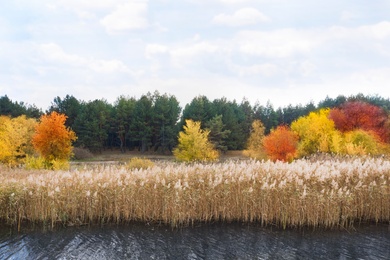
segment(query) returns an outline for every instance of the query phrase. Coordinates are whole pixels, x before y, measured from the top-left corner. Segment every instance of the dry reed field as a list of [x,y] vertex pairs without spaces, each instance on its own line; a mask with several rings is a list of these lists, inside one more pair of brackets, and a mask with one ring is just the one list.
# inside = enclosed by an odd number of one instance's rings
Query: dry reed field
[[275,225],[280,227],[347,228],[362,222],[375,222],[390,223],[390,160],[378,158],[357,158],[349,160],[339,160],[335,158],[315,161],[297,160],[292,163],[247,161],[229,161],[221,163],[205,164],[198,163],[190,164],[167,162],[158,162],[151,168],[130,170],[124,166],[116,165],[87,167],[68,171],[34,171],[0,168],[0,222],[19,226],[24,223],[38,223],[46,225],[72,225],[118,223],[137,221],[168,224],[174,227],[193,224],[199,222],[226,221],[255,222],[265,225]]

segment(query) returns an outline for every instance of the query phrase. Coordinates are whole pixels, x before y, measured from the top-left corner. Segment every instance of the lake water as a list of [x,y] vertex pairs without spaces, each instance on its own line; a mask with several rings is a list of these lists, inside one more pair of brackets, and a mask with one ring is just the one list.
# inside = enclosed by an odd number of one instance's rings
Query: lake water
[[352,230],[314,230],[310,229],[284,230],[276,228],[236,223],[203,224],[198,226],[175,229],[164,226],[151,226],[138,223],[119,226],[91,227],[71,227],[45,231],[41,229],[16,233],[5,227],[0,228],[0,259],[390,259],[390,225],[365,225]]

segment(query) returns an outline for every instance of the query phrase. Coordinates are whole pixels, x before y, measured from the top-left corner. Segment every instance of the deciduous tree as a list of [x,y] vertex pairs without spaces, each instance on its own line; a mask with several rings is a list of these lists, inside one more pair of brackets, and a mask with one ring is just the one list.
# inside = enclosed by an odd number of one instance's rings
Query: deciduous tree
[[6,116],[0,116],[0,162],[7,164],[12,166],[22,162],[25,157],[34,153],[31,141],[33,136],[36,123],[36,119],[29,119],[23,115],[12,119]]
[[369,154],[374,155],[380,154],[383,152],[384,146],[378,139],[377,135],[360,129],[359,129],[345,133],[345,137],[344,148],[343,152],[350,155],[365,155]]
[[179,133],[178,145],[173,151],[174,156],[181,161],[212,161],[218,159],[219,154],[218,153],[208,139],[209,134],[209,130],[201,130],[201,122],[195,122],[191,120],[186,120],[186,125],[184,126],[184,130]]
[[321,109],[320,111],[308,113],[310,114],[306,116],[301,117],[295,121],[291,124],[291,130],[298,134],[299,140],[298,149],[299,155],[303,156],[314,153],[319,152],[332,152],[332,145],[333,137],[336,131],[333,121],[328,118],[329,113],[330,109]]
[[264,149],[270,159],[274,161],[280,160],[285,162],[288,161],[292,161],[297,155],[297,150],[298,138],[297,134],[293,132],[286,126],[278,126],[275,130],[271,130],[270,134],[264,137],[263,142]]
[[329,118],[333,120],[337,129],[343,132],[347,132],[360,129],[366,131],[370,131],[375,133],[379,137],[382,142],[390,142],[390,129],[387,127],[388,117],[387,113],[381,108],[377,106],[364,102],[360,101],[351,101],[345,103],[338,108],[335,108],[330,111]]
[[263,142],[265,127],[261,121],[259,120],[255,120],[252,122],[252,126],[251,130],[250,135],[247,141],[247,147],[245,151],[244,149],[244,155],[248,156],[252,158],[261,159],[265,159],[266,155],[264,151]]
[[67,160],[70,158],[72,151],[72,142],[76,140],[77,138],[74,132],[65,126],[66,116],[57,112],[53,112],[47,115],[43,115],[40,120],[35,129],[35,133],[33,137],[32,142],[34,147],[44,159],[48,161],[59,160]]

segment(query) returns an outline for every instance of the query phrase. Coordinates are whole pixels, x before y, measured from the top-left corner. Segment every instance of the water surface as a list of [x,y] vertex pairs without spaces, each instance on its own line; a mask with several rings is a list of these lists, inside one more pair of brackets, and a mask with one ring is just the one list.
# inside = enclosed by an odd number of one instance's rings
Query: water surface
[[343,230],[283,230],[275,228],[236,223],[224,224],[203,224],[198,226],[175,229],[164,226],[153,226],[137,223],[119,226],[63,228],[45,231],[41,229],[19,233],[11,232],[7,227],[2,227],[0,231],[0,259],[390,259],[390,225],[368,225],[347,231]]

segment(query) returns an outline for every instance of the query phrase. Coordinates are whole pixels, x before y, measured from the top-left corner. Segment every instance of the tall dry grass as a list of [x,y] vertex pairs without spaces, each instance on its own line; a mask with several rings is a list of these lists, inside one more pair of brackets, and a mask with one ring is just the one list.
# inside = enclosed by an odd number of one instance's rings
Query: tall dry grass
[[238,161],[209,164],[196,164],[158,163],[152,168],[130,170],[124,166],[99,166],[69,171],[34,171],[1,169],[0,198],[0,218],[2,222],[19,226],[26,221],[35,223],[73,225],[96,223],[121,223],[131,221],[138,221],[164,223],[174,226],[187,225],[196,222],[227,221],[257,222],[263,225],[275,225],[283,227],[322,227],[326,228],[349,227],[359,222],[390,222],[390,161],[378,158],[371,158],[342,161],[334,159],[312,162],[305,160],[298,160],[290,164],[278,162]]

